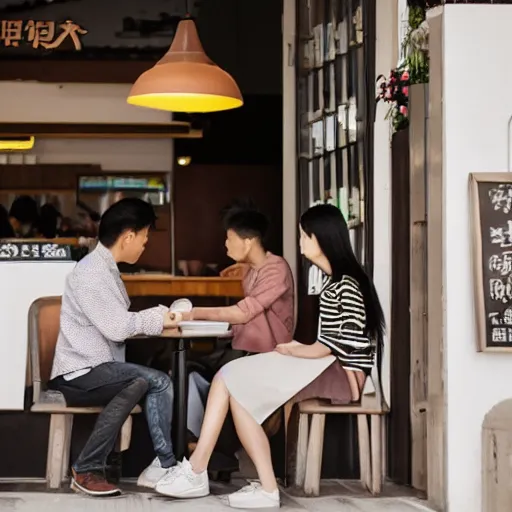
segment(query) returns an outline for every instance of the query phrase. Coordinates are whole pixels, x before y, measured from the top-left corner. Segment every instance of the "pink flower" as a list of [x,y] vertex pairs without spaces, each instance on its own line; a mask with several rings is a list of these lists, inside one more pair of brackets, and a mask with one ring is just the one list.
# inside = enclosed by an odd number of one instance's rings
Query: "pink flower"
[[402,73],[401,80],[409,80],[410,76],[408,71],[405,71]]
[[402,116],[407,116],[408,114],[408,108],[406,106],[402,105],[399,109],[400,114],[404,115]]
[[386,92],[385,96],[387,99],[391,99],[392,97],[392,89],[390,88],[388,88]]
[[406,86],[402,88],[402,92],[404,95],[404,96],[408,97],[408,90],[409,88],[410,87]]

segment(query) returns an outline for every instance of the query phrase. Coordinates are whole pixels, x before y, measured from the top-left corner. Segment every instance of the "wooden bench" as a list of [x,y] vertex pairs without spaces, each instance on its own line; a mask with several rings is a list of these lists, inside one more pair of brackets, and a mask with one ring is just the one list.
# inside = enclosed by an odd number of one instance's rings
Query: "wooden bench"
[[[67,477],[69,464],[73,418],[75,414],[98,414],[102,411],[102,407],[67,407],[64,397],[60,392],[46,390],[46,383],[50,377],[60,324],[61,297],[45,297],[35,300],[29,311],[28,339],[29,351],[27,370],[27,384],[33,386],[33,404],[30,410],[34,413],[51,414],[50,424],[46,476],[47,486],[52,489],[58,489]],[[132,417],[130,416],[125,422],[121,430],[117,447],[120,452],[128,449],[131,441]],[[141,413],[141,407],[133,408],[132,414]]]
[[[369,377],[366,382],[360,404],[334,405],[327,401],[318,399],[311,399],[298,403],[299,420],[298,431],[294,457],[293,485],[302,488],[307,496],[318,496],[320,491],[320,484],[324,438],[325,416],[329,414],[352,414],[357,416],[360,469],[361,481],[373,495],[378,495],[381,491],[382,483],[385,476],[385,449],[386,445],[385,416],[389,410],[383,400],[378,379]],[[289,405],[285,413],[288,422],[291,414]],[[287,474],[293,473],[288,469]]]

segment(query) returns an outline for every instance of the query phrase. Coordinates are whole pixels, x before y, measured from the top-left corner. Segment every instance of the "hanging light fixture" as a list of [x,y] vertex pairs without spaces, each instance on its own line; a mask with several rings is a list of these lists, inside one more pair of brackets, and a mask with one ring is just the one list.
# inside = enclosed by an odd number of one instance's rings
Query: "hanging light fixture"
[[22,137],[0,137],[0,151],[26,151],[32,149],[34,145],[35,138],[34,136]]
[[177,159],[177,161],[178,165],[182,166],[186,166],[190,165],[191,161],[191,157],[189,156],[179,156]]
[[141,75],[134,84],[126,101],[133,105],[174,112],[196,112],[203,113],[233,109],[243,105],[243,99],[240,90],[232,77],[210,60],[205,53],[199,38],[194,21],[187,16],[178,25],[171,47],[161,60],[153,67]]

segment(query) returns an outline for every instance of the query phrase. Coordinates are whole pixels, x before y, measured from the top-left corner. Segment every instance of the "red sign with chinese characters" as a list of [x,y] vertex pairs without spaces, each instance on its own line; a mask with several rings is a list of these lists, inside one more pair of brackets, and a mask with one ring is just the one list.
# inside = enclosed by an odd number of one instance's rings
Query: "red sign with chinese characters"
[[57,23],[53,21],[19,20],[0,20],[0,47],[13,48],[17,48],[24,44],[30,45],[35,49],[53,50],[59,48],[65,40],[69,39],[71,41],[75,51],[80,51],[82,48],[81,37],[89,32],[71,20],[67,20],[62,23]]

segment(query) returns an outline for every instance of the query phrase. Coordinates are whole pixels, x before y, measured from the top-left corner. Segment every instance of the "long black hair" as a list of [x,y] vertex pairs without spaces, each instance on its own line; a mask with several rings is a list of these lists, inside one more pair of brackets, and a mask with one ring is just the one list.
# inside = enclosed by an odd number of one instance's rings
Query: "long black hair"
[[345,276],[349,276],[358,282],[364,300],[366,316],[366,327],[369,336],[377,342],[379,349],[381,349],[385,327],[384,315],[377,292],[372,281],[361,266],[354,254],[350,239],[348,227],[340,210],[333,205],[321,204],[312,207],[302,214],[300,221],[300,225],[303,231],[310,237],[314,235],[323,253],[329,262],[332,270],[332,280],[338,282]]

